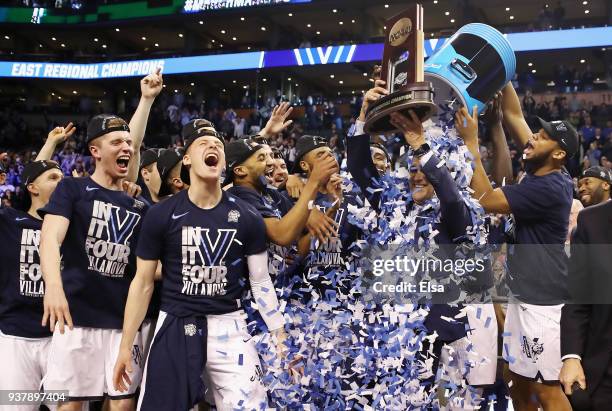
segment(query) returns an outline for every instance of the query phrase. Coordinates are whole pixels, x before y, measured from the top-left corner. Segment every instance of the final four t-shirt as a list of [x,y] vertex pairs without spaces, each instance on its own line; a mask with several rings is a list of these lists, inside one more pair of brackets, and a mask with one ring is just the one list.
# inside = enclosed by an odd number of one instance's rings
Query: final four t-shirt
[[[342,289],[343,294],[350,291],[352,278],[350,272],[355,271],[350,268],[355,261],[352,255],[352,244],[357,240],[360,233],[359,228],[349,222],[348,204],[357,204],[353,195],[345,194],[342,204],[334,214],[329,216],[338,224],[338,236],[329,238],[324,244],[320,244],[314,237],[311,241],[310,251],[307,257],[305,274],[308,281],[321,291],[328,289]],[[319,193],[314,204],[324,213],[333,205],[325,195]]]
[[[291,201],[276,190],[270,189],[265,189],[263,193],[259,193],[253,189],[241,186],[233,186],[227,191],[236,196],[254,207],[263,218],[275,218],[279,219],[288,213],[292,206]],[[268,266],[270,275],[274,278],[280,275],[285,271],[286,265],[285,259],[290,249],[271,242],[268,243]]]
[[253,207],[229,193],[223,192],[221,200],[213,209],[202,209],[191,202],[185,190],[152,207],[145,218],[137,251],[138,257],[147,260],[162,260],[162,285],[161,310],[179,317],[196,314],[221,314],[236,311],[240,306],[240,300],[248,280],[247,256],[261,253],[267,249],[265,225],[262,218]]
[[122,328],[124,310],[130,283],[135,273],[135,249],[142,217],[147,207],[143,201],[131,197],[121,191],[109,190],[95,183],[90,177],[84,178],[65,178],[58,185],[49,202],[39,213],[52,214],[62,216],[71,221],[61,249],[64,265],[62,276],[63,285],[72,318],[75,326],[83,327],[117,329]]
[[0,248],[0,309],[0,331],[5,334],[19,337],[32,338],[51,337],[49,327],[43,327],[41,323],[43,311],[44,284],[40,267],[39,254],[38,250],[42,221],[35,218],[24,212],[9,208],[1,208],[0,213],[0,234],[3,244]]

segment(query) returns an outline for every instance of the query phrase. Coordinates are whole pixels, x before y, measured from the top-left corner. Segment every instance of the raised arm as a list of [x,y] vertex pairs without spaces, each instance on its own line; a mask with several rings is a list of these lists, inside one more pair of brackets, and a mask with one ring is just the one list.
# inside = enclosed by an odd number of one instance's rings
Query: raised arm
[[482,163],[479,150],[478,137],[478,132],[477,107],[474,108],[471,116],[464,106],[456,113],[455,120],[455,127],[458,133],[465,143],[474,158],[474,173],[471,182],[471,187],[474,192],[472,196],[478,200],[486,212],[491,213],[509,214],[511,212],[509,204],[502,190],[499,188],[494,189],[491,184]]
[[[419,158],[421,170],[434,188],[435,193],[440,201],[441,217],[445,222],[453,239],[459,238],[464,236],[467,228],[471,223],[471,217],[468,208],[460,194],[459,190],[448,169],[444,166],[439,167],[440,159],[432,152],[430,151]],[[393,114],[391,122],[404,134],[405,141],[413,150],[417,150],[421,146],[426,143],[421,122],[418,118],[415,113],[410,111],[410,119],[399,113]]]
[[319,187],[327,183],[332,174],[338,172],[337,163],[333,157],[329,156],[316,164],[301,193],[298,200],[288,213],[280,219],[274,218],[268,218],[264,219],[266,227],[266,234],[271,241],[279,245],[288,246],[294,243],[302,233],[306,225],[310,212],[308,205],[310,201],[314,200],[319,190]]
[[501,96],[499,93],[493,100],[485,115],[485,122],[487,123],[491,140],[493,144],[493,149],[492,164],[493,162],[492,175],[493,181],[499,186],[510,183],[513,178],[512,165],[508,146],[505,134],[502,126],[503,114],[501,107]]
[[378,172],[372,160],[370,149],[370,136],[364,133],[364,127],[366,114],[370,104],[388,94],[388,90],[384,88],[385,82],[381,80],[376,80],[374,87],[366,92],[362,105],[359,116],[355,124],[355,129],[354,136],[347,136],[347,167],[353,178],[360,188],[363,194],[374,207],[377,208],[380,200],[380,192],[376,191],[372,191],[379,176]]
[[68,229],[70,221],[65,217],[51,214],[47,214],[44,218],[41,233],[39,251],[42,274],[45,283],[44,306],[44,312],[42,320],[42,326],[46,326],[48,319],[51,332],[54,331],[56,323],[58,324],[60,333],[64,334],[64,324],[67,324],[70,329],[74,328],[68,304],[63,288],[60,267],[61,256],[60,249]]
[[502,89],[502,100],[503,122],[504,125],[509,132],[517,147],[521,148],[526,144],[532,133],[523,115],[520,101],[516,92],[510,82]]
[[161,68],[157,68],[155,72],[146,76],[140,81],[141,93],[141,97],[138,105],[129,123],[130,131],[130,135],[132,139],[132,145],[135,153],[130,161],[127,181],[136,182],[138,175],[140,160],[140,151],[146,130],[150,110],[155,99],[161,91],[163,87],[163,78],[161,72]]
[[292,113],[293,109],[288,102],[284,102],[279,105],[275,106],[272,111],[271,116],[266,125],[260,132],[259,135],[263,137],[271,137],[280,132],[284,130],[292,124],[294,120],[286,120]]
[[56,127],[50,131],[46,140],[43,146],[40,150],[34,161],[47,160],[51,160],[54,153],[58,146],[66,141],[70,137],[73,135],[76,129],[71,121],[64,127]]
[[119,352],[115,365],[113,375],[113,381],[115,389],[122,392],[127,390],[131,384],[131,381],[128,374],[132,372],[131,366],[132,360],[132,349],[135,337],[144,319],[153,293],[155,277],[158,265],[158,260],[144,260],[137,256],[137,270],[135,276],[130,285],[127,301],[125,307],[123,329]]

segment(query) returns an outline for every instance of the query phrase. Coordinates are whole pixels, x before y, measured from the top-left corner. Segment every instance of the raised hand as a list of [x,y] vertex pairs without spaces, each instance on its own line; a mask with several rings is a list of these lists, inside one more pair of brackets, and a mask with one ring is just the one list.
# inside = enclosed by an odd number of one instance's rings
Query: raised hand
[[47,140],[52,143],[56,146],[64,142],[73,135],[76,129],[71,121],[64,127],[56,127],[49,132],[48,135]]
[[339,167],[336,159],[331,155],[329,155],[318,162],[314,165],[313,169],[310,174],[309,178],[318,183],[320,187],[326,185],[329,180],[331,176],[339,171]]
[[272,111],[271,116],[263,130],[260,132],[264,136],[269,136],[274,135],[284,130],[292,124],[294,120],[287,120],[293,111],[293,109],[288,102],[284,102],[279,105],[275,106]]
[[409,118],[398,112],[392,113],[390,117],[391,124],[399,129],[403,133],[406,143],[414,149],[418,148],[425,143],[425,141],[422,123],[414,111],[410,109],[409,114]]
[[491,101],[488,106],[483,116],[484,120],[487,124],[492,124],[501,123],[503,119],[503,113],[501,103],[502,95],[499,91]]
[[158,96],[161,91],[163,87],[163,77],[161,73],[161,68],[159,67],[152,73],[143,78],[140,82],[141,92],[142,98],[153,99]]
[[474,106],[471,115],[465,107],[463,107],[455,113],[455,127],[458,133],[470,150],[473,153],[479,149],[478,144],[478,113],[477,106]]
[[363,101],[359,118],[360,121],[365,121],[365,116],[369,107],[372,103],[389,94],[389,91],[385,88],[386,82],[378,79],[379,80],[375,80],[375,85],[365,93]]

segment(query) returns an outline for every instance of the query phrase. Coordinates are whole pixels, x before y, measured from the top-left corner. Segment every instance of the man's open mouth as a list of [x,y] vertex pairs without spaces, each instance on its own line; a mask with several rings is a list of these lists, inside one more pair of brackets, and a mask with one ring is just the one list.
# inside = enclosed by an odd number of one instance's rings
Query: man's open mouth
[[210,153],[206,155],[204,161],[206,165],[210,167],[214,167],[218,164],[219,160],[219,158],[217,154],[213,153]]
[[116,162],[121,168],[127,168],[129,164],[130,158],[130,156],[129,155],[125,155],[119,157]]

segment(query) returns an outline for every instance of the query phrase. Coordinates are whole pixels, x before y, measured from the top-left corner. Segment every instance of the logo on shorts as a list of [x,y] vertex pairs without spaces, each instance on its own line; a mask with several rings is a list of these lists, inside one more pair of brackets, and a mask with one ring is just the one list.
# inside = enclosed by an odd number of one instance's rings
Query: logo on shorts
[[237,223],[240,216],[240,214],[238,210],[230,210],[228,213],[228,222],[233,222]]
[[197,329],[195,325],[193,324],[188,324],[184,326],[185,334],[186,335],[191,337],[195,335],[197,333]]
[[262,381],[263,376],[263,372],[259,364],[255,365],[255,373],[250,379],[251,382],[258,381]]
[[132,358],[134,362],[136,365],[140,365],[142,361],[142,352],[139,346],[138,345],[134,345],[132,351]]
[[523,336],[522,346],[522,350],[525,355],[529,358],[533,360],[533,362],[537,361],[539,357],[544,351],[543,344],[539,342],[539,338],[535,338],[532,340],[527,337]]

